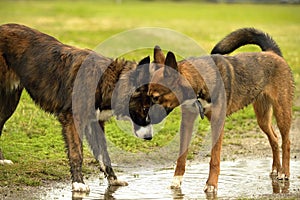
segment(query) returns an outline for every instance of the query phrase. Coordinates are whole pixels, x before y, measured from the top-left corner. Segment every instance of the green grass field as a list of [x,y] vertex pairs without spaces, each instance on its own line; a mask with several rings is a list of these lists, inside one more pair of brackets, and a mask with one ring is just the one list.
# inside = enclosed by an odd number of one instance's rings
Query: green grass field
[[[150,2],[138,1],[124,1],[121,5],[107,1],[47,1],[8,1],[2,0],[0,4],[0,24],[9,23],[21,23],[37,29],[55,37],[64,43],[84,48],[94,48],[100,43],[115,34],[138,27],[157,27],[168,28],[184,34],[192,38],[207,52],[222,38],[233,30],[243,27],[255,27],[269,33],[280,46],[285,58],[293,70],[296,84],[296,95],[295,99],[299,99],[300,69],[300,51],[299,47],[300,41],[300,5],[294,5],[209,4],[199,3],[177,3],[165,1],[161,3],[157,1]],[[68,163],[61,134],[60,125],[54,117],[40,110],[30,99],[25,91],[16,112],[6,124],[0,142],[0,146],[7,158],[15,162],[14,166],[0,166],[0,186],[21,185],[41,185],[44,180],[66,180],[70,176]],[[138,139],[119,129],[116,122],[113,118],[106,126],[108,140],[119,148],[130,152],[151,151],[167,144],[178,132],[180,121],[179,109],[168,117],[163,128],[157,133],[152,141],[146,142]],[[225,137],[242,137],[250,131],[258,131],[252,109],[249,107],[238,113],[233,115],[227,123]],[[209,129],[207,120],[200,122],[193,140],[191,152],[189,158],[193,158],[200,148],[202,139]],[[84,170],[86,174],[94,171],[92,158],[85,145],[85,159]],[[250,46],[241,49],[240,51],[258,50]],[[295,112],[300,110],[299,105],[294,107]],[[141,55],[137,55],[136,60],[140,59]]]

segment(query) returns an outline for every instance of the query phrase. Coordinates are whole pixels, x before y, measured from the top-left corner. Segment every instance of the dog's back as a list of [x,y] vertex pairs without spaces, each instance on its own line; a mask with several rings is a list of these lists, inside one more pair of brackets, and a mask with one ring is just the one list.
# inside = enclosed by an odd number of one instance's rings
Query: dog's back
[[[71,108],[71,90],[77,71],[85,58],[91,53],[87,50],[83,50],[63,44],[53,37],[28,27],[17,24],[5,24],[0,27],[0,85],[1,89],[7,93],[14,93],[16,89],[24,87],[35,102],[45,110],[51,113],[57,113]],[[68,85],[68,87],[62,86],[64,85]]]
[[[223,81],[228,82],[224,84],[226,88],[228,109],[226,114],[230,114],[250,104],[257,99],[259,95],[270,95],[274,98],[279,95],[280,91],[278,90],[288,90],[284,95],[288,102],[292,102],[293,94],[293,79],[290,67],[283,58],[280,48],[276,43],[269,35],[254,28],[243,28],[231,33],[223,39],[215,46],[211,52],[213,54],[212,57],[218,68],[221,70],[227,71],[227,73],[221,73],[223,76]],[[246,44],[257,44],[264,52],[256,52],[240,53],[233,56],[229,56],[217,55],[220,54],[227,54]]]

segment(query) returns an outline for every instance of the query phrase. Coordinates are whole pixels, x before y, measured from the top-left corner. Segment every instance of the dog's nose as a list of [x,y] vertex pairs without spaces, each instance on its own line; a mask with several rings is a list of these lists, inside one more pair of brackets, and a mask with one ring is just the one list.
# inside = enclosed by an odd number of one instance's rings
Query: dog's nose
[[152,140],[152,137],[144,137],[146,138],[142,138],[145,140]]

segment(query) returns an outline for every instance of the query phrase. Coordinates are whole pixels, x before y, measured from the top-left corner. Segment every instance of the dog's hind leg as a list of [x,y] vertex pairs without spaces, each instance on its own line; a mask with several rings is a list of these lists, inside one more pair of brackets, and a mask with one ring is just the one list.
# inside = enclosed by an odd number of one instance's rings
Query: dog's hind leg
[[272,113],[273,115],[272,108],[272,103],[271,98],[265,95],[260,95],[257,99],[253,104],[254,109],[256,116],[258,124],[262,130],[267,136],[272,149],[273,159],[272,170],[271,174],[273,175],[277,175],[281,168],[280,158],[280,154],[278,141],[278,137],[274,130],[272,126]]
[[85,134],[86,138],[89,144],[94,156],[100,164],[100,169],[104,174],[108,181],[109,185],[114,186],[126,186],[129,184],[128,183],[124,181],[118,180],[111,165],[111,161],[108,153],[107,148],[106,140],[104,132],[104,122],[102,121],[92,121],[94,122],[90,122],[90,127],[87,128],[89,129]]
[[277,123],[277,125],[280,131],[282,140],[282,168],[279,172],[278,176],[276,177],[279,179],[289,179],[290,173],[289,168],[290,170],[290,140],[289,135],[291,126],[292,116],[292,100],[291,95],[283,95],[281,94],[278,99],[278,101],[275,101],[273,104],[274,115]]
[[[19,102],[20,98],[23,88],[21,87],[19,87],[11,89],[3,88],[0,85],[0,137],[5,123],[11,116],[14,112]],[[0,148],[0,164],[12,164],[12,161],[8,160],[5,160]]]
[[179,156],[176,163],[176,168],[174,174],[173,180],[171,186],[171,188],[180,188],[181,186],[182,180],[183,174],[184,176],[185,170],[186,160],[188,152],[188,146],[189,146],[193,131],[194,122],[197,117],[199,114],[196,112],[191,112],[188,107],[186,108],[185,106],[181,106],[182,114],[181,124],[180,129],[180,149]]
[[89,192],[90,190],[88,186],[84,184],[82,173],[83,152],[82,143],[82,139],[79,134],[74,123],[74,119],[72,115],[72,113],[61,113],[58,117],[59,120],[62,125],[62,130],[65,143],[69,160],[70,170],[72,178],[72,191],[75,192]]

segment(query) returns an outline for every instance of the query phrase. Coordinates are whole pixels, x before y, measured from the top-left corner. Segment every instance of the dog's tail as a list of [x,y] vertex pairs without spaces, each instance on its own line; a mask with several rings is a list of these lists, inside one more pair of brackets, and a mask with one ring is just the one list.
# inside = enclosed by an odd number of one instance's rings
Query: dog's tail
[[235,31],[229,34],[216,45],[211,52],[211,54],[227,54],[232,52],[242,46],[249,44],[254,44],[259,46],[262,50],[263,51],[271,51],[278,55],[282,57],[282,55],[281,51],[279,47],[276,43],[271,37],[270,35],[254,28],[243,28]]

